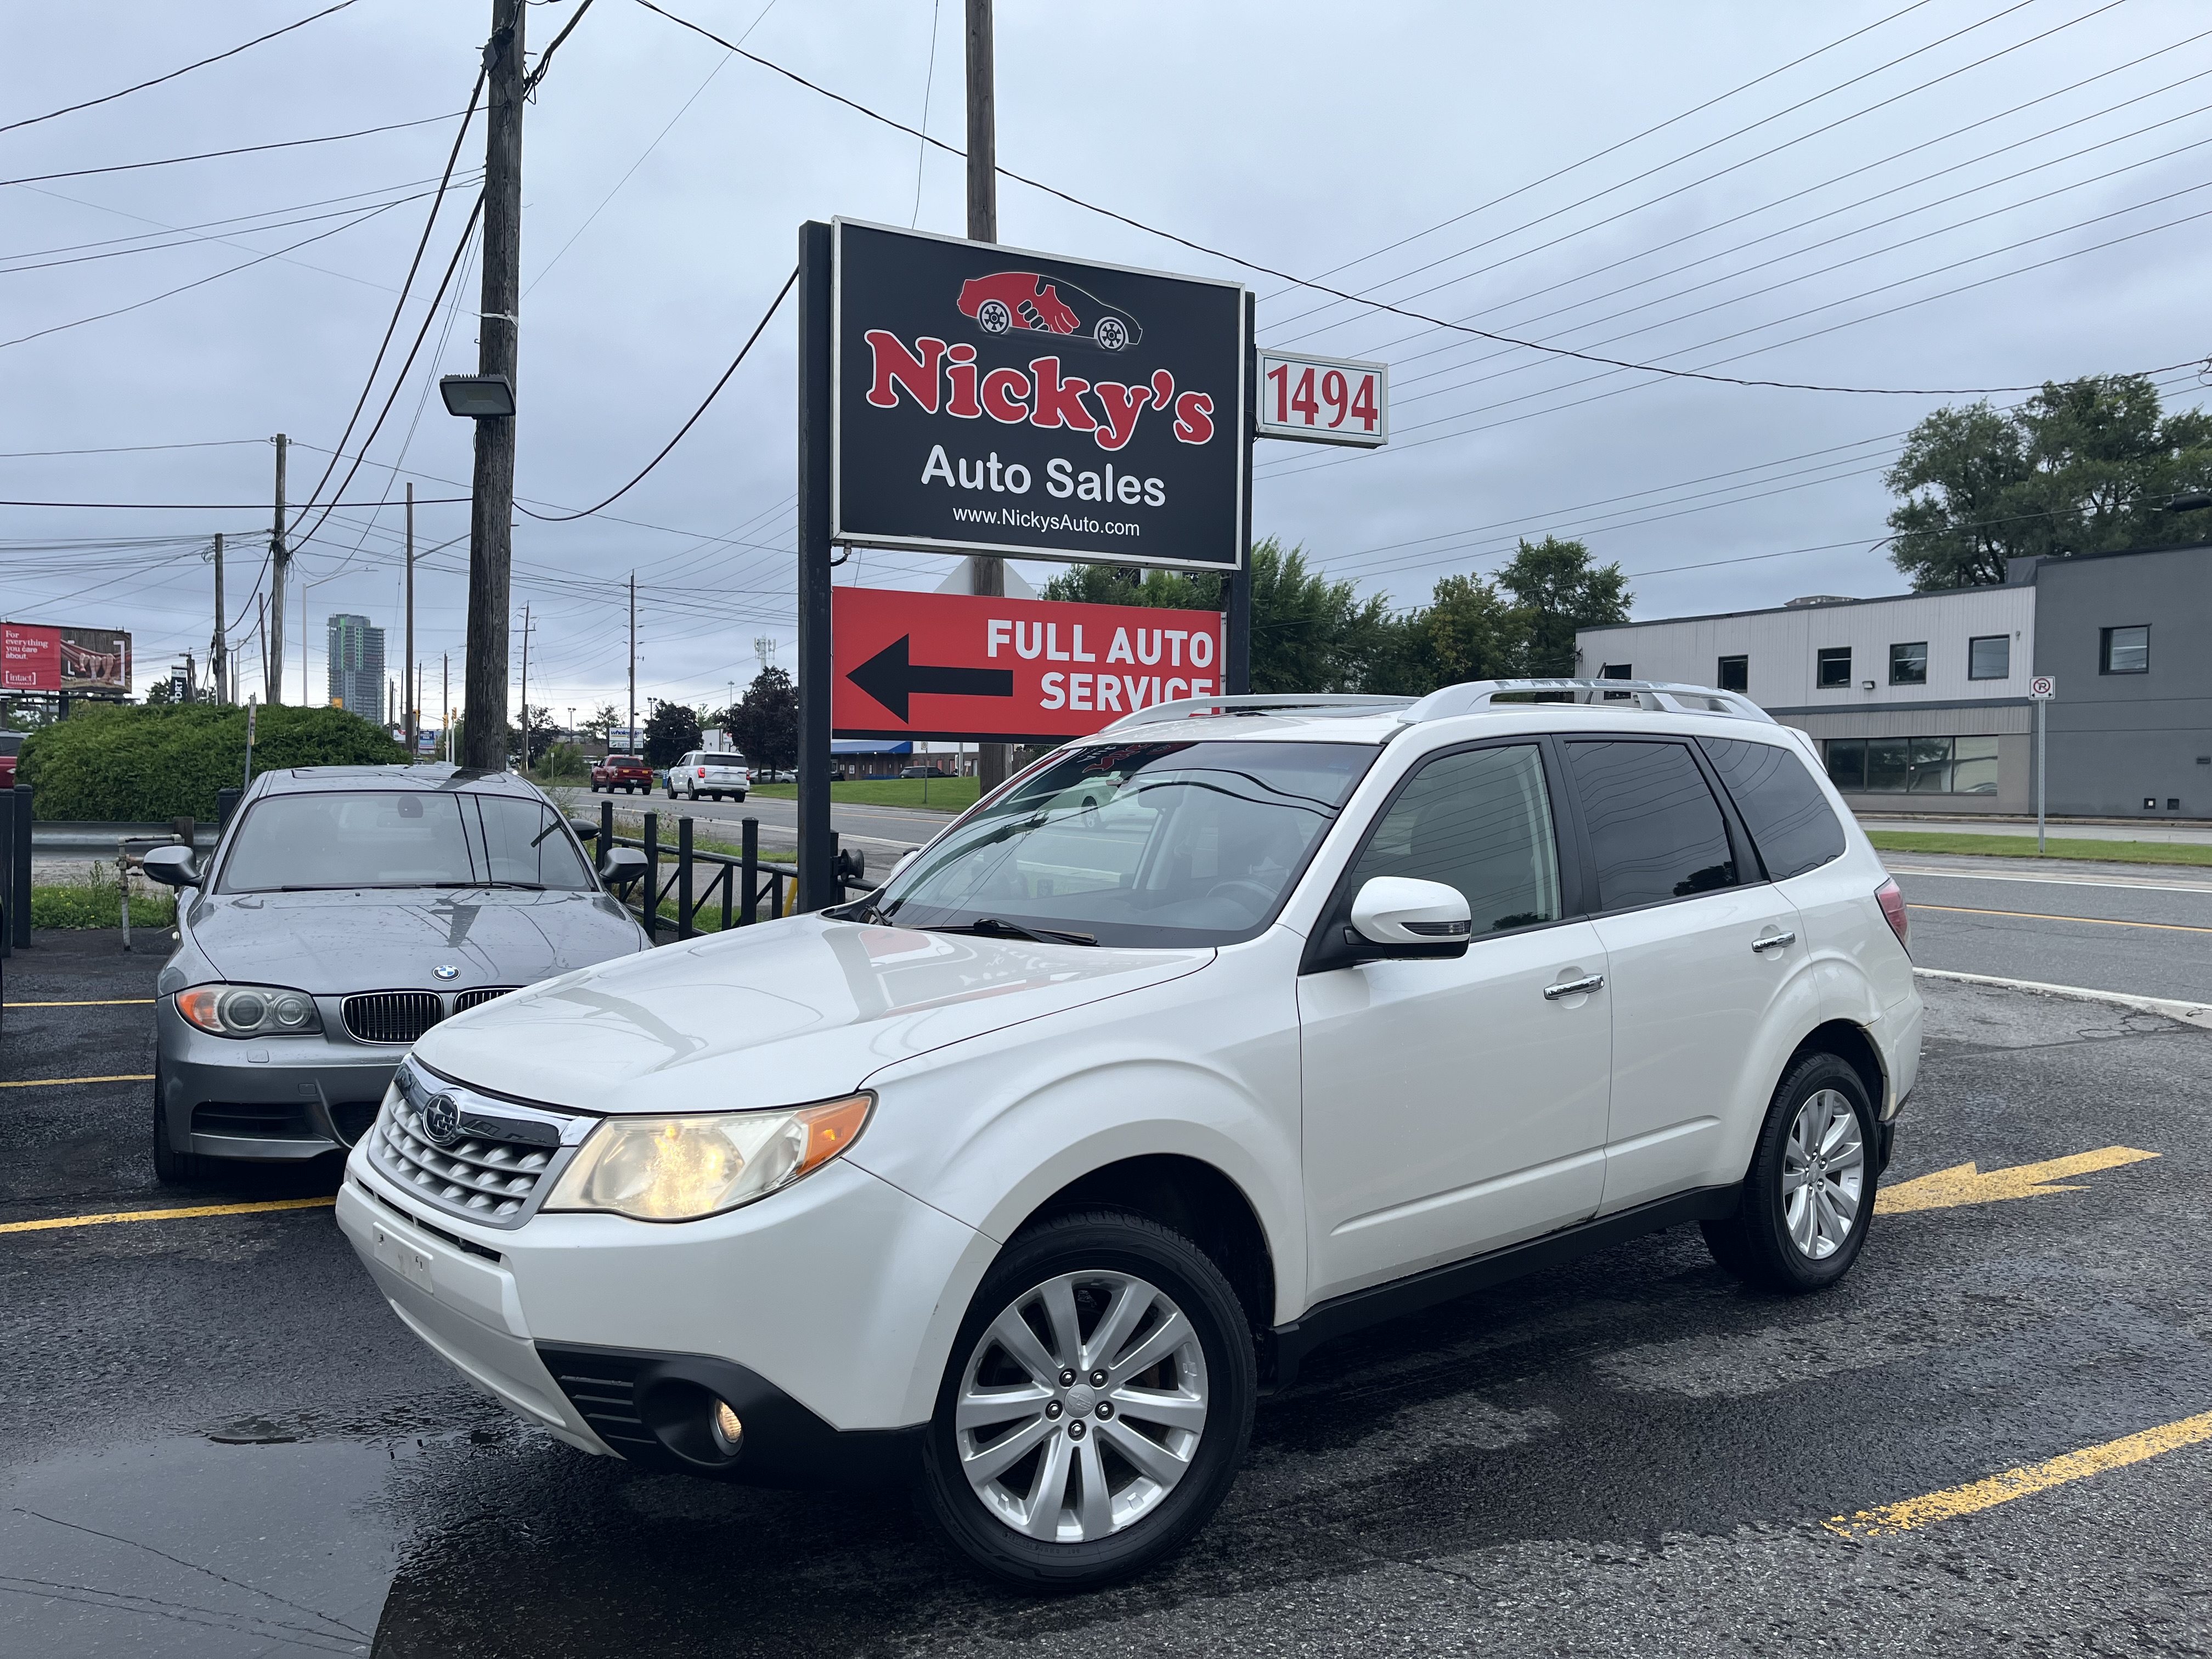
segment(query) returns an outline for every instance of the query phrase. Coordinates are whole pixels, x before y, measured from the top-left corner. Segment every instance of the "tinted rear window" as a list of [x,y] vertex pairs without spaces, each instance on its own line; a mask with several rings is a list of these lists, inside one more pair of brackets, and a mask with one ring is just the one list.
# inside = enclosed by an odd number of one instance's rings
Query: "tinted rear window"
[[1738,881],[1723,816],[1689,749],[1680,742],[1623,741],[1573,741],[1565,745],[1589,834],[1601,910],[1616,910],[1729,887]]
[[1778,881],[1805,872],[1842,855],[1846,846],[1844,832],[1802,758],[1793,750],[1778,745],[1735,739],[1705,738],[1701,743],[1740,811],[1771,878]]

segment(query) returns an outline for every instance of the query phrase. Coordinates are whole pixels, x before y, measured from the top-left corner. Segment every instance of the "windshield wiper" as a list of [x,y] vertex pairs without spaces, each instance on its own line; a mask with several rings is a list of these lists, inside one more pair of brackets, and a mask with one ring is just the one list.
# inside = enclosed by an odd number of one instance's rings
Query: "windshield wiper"
[[488,880],[478,881],[441,881],[423,884],[439,890],[508,889],[538,891],[548,890],[544,884],[509,880]]
[[1034,942],[1060,942],[1095,947],[1098,942],[1096,935],[1067,930],[1033,927],[997,917],[980,917],[969,924],[930,927],[929,931],[969,933],[987,937],[1029,940]]

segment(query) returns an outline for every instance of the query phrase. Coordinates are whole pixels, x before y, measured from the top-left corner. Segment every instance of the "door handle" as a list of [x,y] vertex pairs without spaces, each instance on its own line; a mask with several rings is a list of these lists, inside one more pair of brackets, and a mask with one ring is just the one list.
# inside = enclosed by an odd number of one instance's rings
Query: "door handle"
[[1755,953],[1784,948],[1796,942],[1796,936],[1794,932],[1785,932],[1764,937],[1753,941],[1751,947]]
[[1588,994],[1601,988],[1606,981],[1602,974],[1590,975],[1578,980],[1554,984],[1545,988],[1542,994],[1547,1000],[1556,1000],[1570,996]]

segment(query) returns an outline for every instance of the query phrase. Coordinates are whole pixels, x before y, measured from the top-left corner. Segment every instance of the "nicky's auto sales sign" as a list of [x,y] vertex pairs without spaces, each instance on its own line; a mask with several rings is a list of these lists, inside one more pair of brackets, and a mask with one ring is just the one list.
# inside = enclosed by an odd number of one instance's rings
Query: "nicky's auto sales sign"
[[831,539],[841,543],[1190,568],[1238,569],[1245,544],[1245,294],[1239,284],[1141,271],[840,219],[836,222]]

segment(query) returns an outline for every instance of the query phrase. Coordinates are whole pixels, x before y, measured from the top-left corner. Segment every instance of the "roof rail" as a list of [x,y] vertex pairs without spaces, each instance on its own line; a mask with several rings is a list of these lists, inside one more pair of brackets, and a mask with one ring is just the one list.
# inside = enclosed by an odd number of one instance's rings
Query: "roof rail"
[[1772,716],[1741,693],[1683,684],[1603,678],[1573,678],[1501,679],[1471,682],[1443,688],[1413,703],[1400,717],[1402,724],[1412,725],[1489,709],[1498,696],[1508,693],[1566,693],[1546,701],[1587,704],[1632,700],[1640,709],[1655,712],[1708,713],[1773,724]]
[[1132,713],[1100,729],[1104,732],[1212,714],[1301,712],[1310,716],[1342,718],[1409,709],[1414,700],[1407,696],[1341,694],[1243,694],[1228,696],[1187,698],[1155,704]]

